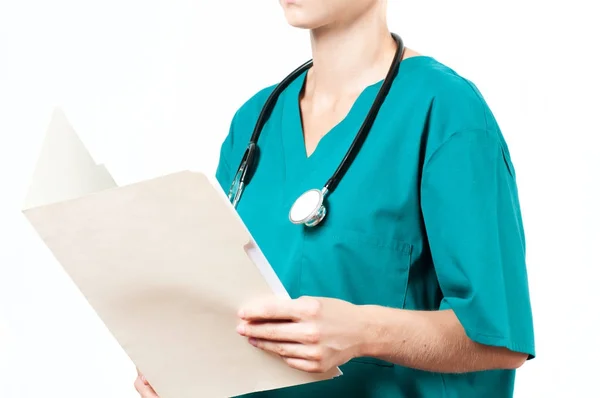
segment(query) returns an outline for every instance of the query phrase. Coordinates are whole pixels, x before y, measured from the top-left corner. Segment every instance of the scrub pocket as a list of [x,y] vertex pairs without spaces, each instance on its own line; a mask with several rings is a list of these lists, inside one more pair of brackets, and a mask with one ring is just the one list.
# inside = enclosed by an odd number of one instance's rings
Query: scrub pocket
[[[334,229],[327,227],[316,231],[316,229],[306,230],[300,276],[300,295],[331,297],[342,299],[360,305],[377,305],[396,308],[404,308],[408,279],[411,262],[412,245],[396,240],[391,240],[346,229]],[[357,358],[352,362],[373,364],[389,367],[394,366],[391,363],[373,358]]]
[[305,234],[300,274],[300,295],[307,295],[339,298],[360,305],[370,304],[398,308],[404,308],[411,260],[412,245],[400,241],[387,239],[350,230],[326,228],[307,230]]

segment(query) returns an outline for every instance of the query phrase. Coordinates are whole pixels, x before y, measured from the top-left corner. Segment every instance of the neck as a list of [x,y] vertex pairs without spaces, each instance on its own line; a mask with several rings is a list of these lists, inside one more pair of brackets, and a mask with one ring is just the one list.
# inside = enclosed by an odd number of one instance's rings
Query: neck
[[359,19],[345,25],[327,26],[311,31],[311,38],[313,65],[307,79],[306,89],[313,94],[329,96],[335,96],[358,93],[368,86],[384,78],[392,61],[396,49],[396,45],[387,26],[385,19],[377,8],[373,6],[373,10],[363,13]]

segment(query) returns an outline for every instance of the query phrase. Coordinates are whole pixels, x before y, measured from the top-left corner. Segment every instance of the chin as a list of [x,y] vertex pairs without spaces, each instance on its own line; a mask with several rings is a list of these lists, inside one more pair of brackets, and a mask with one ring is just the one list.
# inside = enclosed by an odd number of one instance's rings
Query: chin
[[308,22],[304,21],[288,20],[288,24],[293,27],[296,28],[308,30],[318,29],[321,25]]
[[301,10],[285,10],[285,17],[289,25],[296,28],[310,30],[319,28],[327,24],[327,21],[323,18],[316,18],[313,16],[309,15]]

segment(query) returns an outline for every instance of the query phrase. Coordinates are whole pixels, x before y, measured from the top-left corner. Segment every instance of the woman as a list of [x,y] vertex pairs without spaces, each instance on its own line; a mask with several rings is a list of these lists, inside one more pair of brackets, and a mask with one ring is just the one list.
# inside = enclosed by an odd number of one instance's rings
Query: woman
[[[281,0],[286,17],[293,26],[310,29],[314,65],[292,82],[279,97],[259,140],[260,161],[237,209],[293,299],[287,300],[270,299],[247,304],[240,312],[239,333],[260,349],[279,354],[289,366],[309,372],[323,372],[340,365],[345,375],[337,379],[251,395],[258,397],[512,397],[516,368],[535,355],[532,320],[525,263],[525,245],[514,172],[507,146],[490,109],[474,85],[434,59],[406,48],[394,81],[359,152],[336,189],[327,199],[328,214],[321,224],[311,228],[290,223],[287,215],[296,198],[308,189],[322,187],[340,163],[374,101],[399,46],[386,27],[385,0]],[[237,111],[223,146],[216,176],[224,190],[228,191],[262,107],[274,86],[258,92]],[[135,383],[143,398],[156,396],[141,375]]]

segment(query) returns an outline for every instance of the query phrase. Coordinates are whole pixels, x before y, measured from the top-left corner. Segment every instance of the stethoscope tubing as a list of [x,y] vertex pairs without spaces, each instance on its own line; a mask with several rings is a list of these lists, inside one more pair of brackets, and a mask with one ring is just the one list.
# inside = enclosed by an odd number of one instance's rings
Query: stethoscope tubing
[[[244,189],[250,181],[257,166],[259,154],[258,142],[260,135],[274,108],[281,93],[295,80],[303,73],[312,67],[314,60],[309,60],[294,70],[279,83],[268,97],[259,115],[249,142],[233,180],[229,194],[229,199],[236,208]],[[344,157],[333,174],[325,184],[321,191],[323,196],[331,193],[337,186],[355,159],[367,136],[385,99],[398,72],[401,61],[404,55],[405,48],[402,40],[396,33],[391,34],[397,44],[397,48],[391,65],[379,91],[366,117]]]

